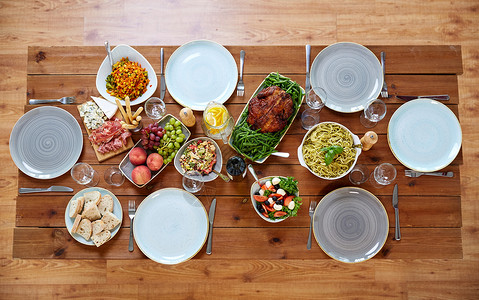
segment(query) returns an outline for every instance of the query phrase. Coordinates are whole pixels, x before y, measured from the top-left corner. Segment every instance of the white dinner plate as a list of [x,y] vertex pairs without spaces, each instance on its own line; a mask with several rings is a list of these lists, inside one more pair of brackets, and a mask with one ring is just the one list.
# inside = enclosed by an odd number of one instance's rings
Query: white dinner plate
[[159,263],[166,264],[177,264],[188,260],[197,254],[204,244],[206,240],[208,232],[208,218],[206,210],[201,202],[196,196],[181,189],[173,188],[165,188],[154,192],[145,198],[139,206],[135,214],[133,230],[135,241],[140,250],[150,259]]
[[236,63],[232,55],[226,48],[219,44],[208,40],[198,40],[187,43],[176,49],[169,59],[166,66],[165,73],[165,77],[166,85],[171,96],[181,105],[199,111],[203,111],[206,107],[209,101],[214,101],[220,103],[226,102],[235,90],[238,77],[238,73]]
[[439,170],[450,164],[458,154],[461,147],[462,139],[462,133],[459,121],[453,112],[445,105],[437,101],[423,98],[406,102],[396,110],[390,120],[388,127],[388,142],[392,152],[399,161],[405,166],[411,169],[422,172],[430,172]]
[[311,85],[313,89],[320,87],[326,91],[327,95],[325,106],[338,112],[349,113],[355,112],[363,110],[366,105],[369,101],[378,97],[380,93],[383,83],[383,75],[381,65],[376,56],[367,48],[359,44],[347,42],[343,42],[330,45],[325,48],[317,55],[312,64],[310,73],[311,79]]
[[370,259],[378,253],[386,242],[389,230],[389,224],[387,212],[381,202],[371,193],[363,189],[356,187],[345,187],[334,190],[323,197],[317,206],[313,218],[313,224],[314,236],[319,245],[327,255],[336,260],[347,263],[355,263],[364,261]]
[[[139,63],[148,73],[149,84],[148,84],[146,92],[136,99],[131,101],[131,105],[136,105],[145,101],[151,97],[156,90],[158,83],[155,71],[145,57],[133,48],[127,45],[122,44],[115,47],[111,52],[113,63],[114,64],[119,61],[124,57],[128,57],[130,61]],[[107,91],[106,86],[106,79],[108,75],[110,75],[112,71],[108,57],[106,56],[99,68],[96,78],[96,87],[101,96],[113,103],[115,103],[116,97],[111,96]],[[125,101],[120,99],[120,103],[125,107]]]
[[[65,223],[68,231],[73,238],[79,242],[86,245],[95,246],[94,242],[91,239],[87,241],[80,235],[72,232],[71,231],[75,218],[70,218],[69,216],[70,204],[72,200],[76,199],[81,196],[83,196],[86,192],[97,191],[101,192],[101,196],[108,194],[113,198],[114,203],[113,214],[122,221],[123,217],[122,207],[117,197],[113,193],[108,190],[102,188],[96,187],[91,187],[82,190],[75,194],[70,200],[66,208],[65,213]],[[111,231],[111,236],[110,240],[116,235],[120,228],[122,223],[121,223]]]
[[83,137],[80,125],[70,113],[63,109],[53,106],[43,106],[31,110],[24,114],[15,124],[10,135],[9,146],[11,157],[18,168],[27,175],[39,179],[51,179],[62,175],[71,169],[78,159],[82,151],[83,143]]

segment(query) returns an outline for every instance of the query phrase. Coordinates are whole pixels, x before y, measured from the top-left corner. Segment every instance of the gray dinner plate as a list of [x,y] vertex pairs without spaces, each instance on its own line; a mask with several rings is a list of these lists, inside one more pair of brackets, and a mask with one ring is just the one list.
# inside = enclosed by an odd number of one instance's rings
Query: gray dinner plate
[[18,168],[27,175],[39,179],[51,179],[62,175],[71,169],[78,159],[82,151],[83,145],[83,136],[80,126],[74,117],[70,113],[63,109],[52,106],[46,106],[33,109],[22,116],[16,123],[13,128],[10,136],[9,145],[11,157]]
[[319,203],[316,208],[313,219],[313,227],[315,239],[324,252],[332,258],[339,261],[347,263],[355,263],[364,261],[369,259],[376,255],[381,249],[387,239],[389,228],[388,216],[384,207],[377,197],[365,190],[357,187],[344,187],[335,190],[326,195]]

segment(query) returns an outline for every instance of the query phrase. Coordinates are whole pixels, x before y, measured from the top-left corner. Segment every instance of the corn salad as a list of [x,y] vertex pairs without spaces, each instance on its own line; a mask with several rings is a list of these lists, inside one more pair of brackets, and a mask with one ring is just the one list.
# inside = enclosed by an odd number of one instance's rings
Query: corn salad
[[111,74],[106,78],[106,87],[107,91],[110,95],[123,100],[124,100],[127,95],[132,101],[139,97],[146,92],[148,84],[149,84],[148,73],[145,68],[142,68],[140,64],[136,62],[132,62],[126,57],[115,63]]

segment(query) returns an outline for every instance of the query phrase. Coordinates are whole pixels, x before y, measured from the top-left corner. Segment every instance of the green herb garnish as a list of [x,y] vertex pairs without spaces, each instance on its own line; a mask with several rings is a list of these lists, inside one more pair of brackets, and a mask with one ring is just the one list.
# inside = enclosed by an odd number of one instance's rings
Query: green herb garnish
[[327,165],[331,164],[335,156],[343,152],[343,147],[336,145],[332,145],[334,146],[326,147],[322,148],[321,151],[326,152],[325,157],[325,161],[326,165]]
[[297,188],[298,181],[295,180],[294,177],[289,177],[285,178],[280,178],[280,180],[279,185],[281,189],[285,190],[288,194],[292,195],[298,192],[298,186]]

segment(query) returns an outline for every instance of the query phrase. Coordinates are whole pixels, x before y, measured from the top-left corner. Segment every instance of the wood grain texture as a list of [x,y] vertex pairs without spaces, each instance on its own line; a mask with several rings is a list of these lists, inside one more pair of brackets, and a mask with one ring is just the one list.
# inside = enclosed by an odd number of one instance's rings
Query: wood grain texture
[[[0,60],[4,76],[0,77],[0,107],[2,111],[0,155],[1,192],[0,215],[0,299],[21,299],[100,298],[104,299],[133,298],[204,299],[219,298],[276,299],[279,291],[284,291],[284,282],[295,282],[282,297],[294,299],[329,298],[335,299],[380,298],[409,299],[477,299],[479,283],[479,172],[479,132],[477,128],[479,67],[479,6],[476,1],[464,0],[409,1],[401,2],[386,0],[317,1],[305,0],[289,3],[275,0],[259,1],[133,1],[114,0],[102,1],[74,1],[27,0],[23,1],[1,1],[0,6],[0,35],[3,42],[0,51]],[[459,76],[441,76],[454,70],[451,66],[438,73],[434,80],[423,80],[430,77],[408,71],[412,65],[397,66],[396,59],[400,56],[387,55],[387,82],[391,94],[432,94],[446,92],[450,94],[460,116],[463,135],[462,160],[454,161],[460,173],[460,200],[453,195],[430,205],[434,199],[416,196],[424,179],[416,179],[417,188],[409,188],[410,197],[403,201],[401,221],[413,227],[435,228],[441,224],[461,230],[462,258],[440,259],[429,257],[414,259],[373,259],[363,264],[347,265],[328,259],[223,260],[195,259],[177,266],[161,266],[147,259],[80,260],[68,259],[13,259],[13,228],[30,229],[33,211],[26,207],[37,198],[20,197],[17,204],[17,169],[10,158],[8,146],[9,133],[17,119],[23,114],[26,101],[34,97],[64,96],[65,91],[74,94],[82,101],[97,94],[94,85],[97,64],[78,65],[58,73],[60,80],[51,82],[45,77],[26,74],[34,67],[40,71],[47,69],[40,63],[27,63],[31,49],[45,49],[51,46],[94,46],[95,55],[85,53],[82,59],[93,63],[97,57],[104,57],[103,42],[108,39],[111,45],[121,44],[162,46],[172,50],[178,45],[199,38],[211,39],[225,45],[313,45],[313,57],[325,45],[341,41],[352,41],[373,47],[376,55],[386,46],[413,45],[445,46],[456,45],[462,47],[453,60],[462,62],[463,74]],[[248,215],[239,192],[237,196],[222,196],[224,206],[230,216],[216,219],[221,228],[228,228],[237,223],[252,224],[254,215]],[[291,73],[294,80],[304,85],[304,52],[277,63],[275,69]],[[248,52],[246,62],[246,96],[256,89],[254,76],[262,77],[271,70],[260,73],[255,66],[261,58]],[[147,57],[159,72],[159,52]],[[60,77],[69,74],[81,74],[76,83]],[[360,158],[371,165],[375,165],[373,152]],[[431,212],[425,220],[419,220],[414,210]],[[24,220],[15,217],[19,209],[29,212]],[[48,201],[59,210],[63,203],[52,198]],[[53,215],[50,224],[60,224],[61,215]],[[71,56],[57,58],[68,64],[75,63]],[[93,153],[83,153],[81,159],[94,160]],[[244,101],[234,96],[228,101],[240,105]],[[238,208],[243,218],[236,220],[232,214]],[[240,47],[232,48],[234,58],[238,60]],[[303,133],[297,132],[290,139],[294,144]],[[378,144],[376,150],[388,149],[386,144]],[[294,150],[292,146],[281,145],[279,149]],[[180,109],[169,99],[172,111]],[[271,158],[272,164],[284,164],[278,159]],[[119,163],[114,158],[104,163],[113,164]],[[442,57],[438,54],[431,57],[440,62]],[[40,210],[43,215],[49,211],[46,206]],[[386,201],[388,190],[379,199]],[[295,63],[299,65],[297,73],[293,72]],[[36,186],[39,181],[25,181]],[[408,76],[416,76],[413,83]],[[320,187],[322,194],[328,187]],[[298,227],[305,227],[303,219]],[[165,52],[168,58],[172,51]],[[400,103],[390,98],[391,103]]]

